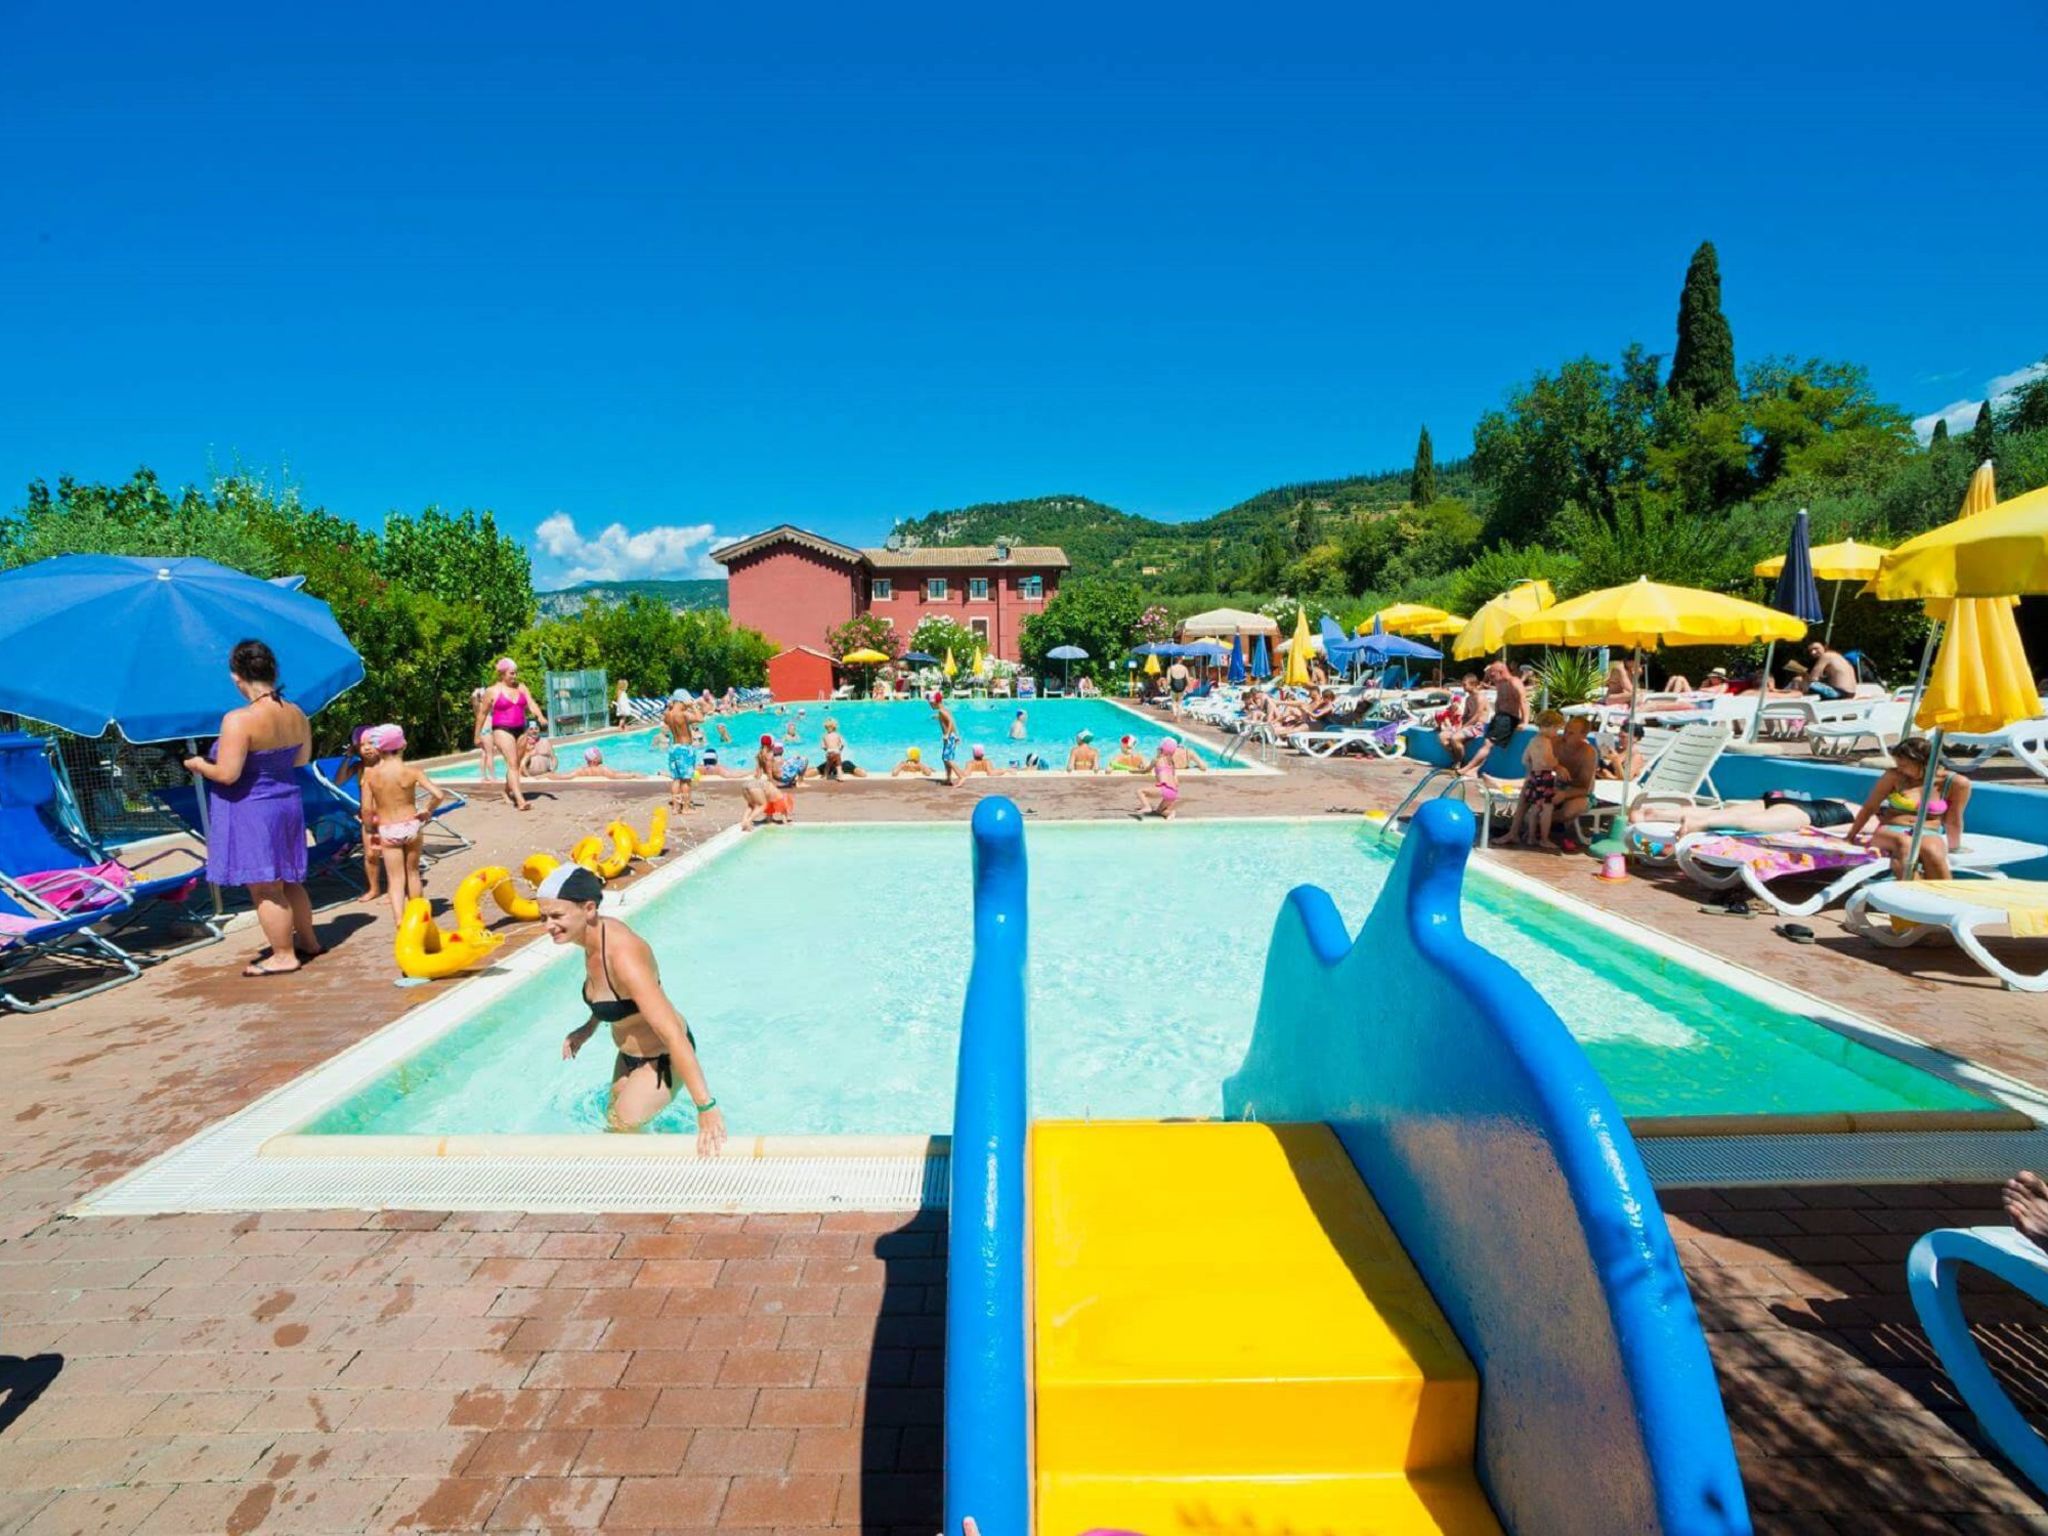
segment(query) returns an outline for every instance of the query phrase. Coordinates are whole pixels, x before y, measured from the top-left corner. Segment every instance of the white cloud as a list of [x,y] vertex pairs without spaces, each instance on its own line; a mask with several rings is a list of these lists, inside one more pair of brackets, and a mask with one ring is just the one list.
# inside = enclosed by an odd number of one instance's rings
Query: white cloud
[[1985,399],[1992,400],[1995,409],[2026,384],[2048,373],[2048,362],[2037,362],[1990,379],[1983,397],[1955,401],[1939,410],[1914,420],[1913,429],[1922,444],[1930,439],[1937,421],[1946,420],[1951,437],[1966,432],[1973,427]]
[[724,569],[708,559],[709,551],[731,541],[711,524],[658,525],[632,533],[621,523],[613,522],[591,536],[584,536],[569,513],[557,511],[535,529],[534,542],[565,585],[594,581],[724,576]]

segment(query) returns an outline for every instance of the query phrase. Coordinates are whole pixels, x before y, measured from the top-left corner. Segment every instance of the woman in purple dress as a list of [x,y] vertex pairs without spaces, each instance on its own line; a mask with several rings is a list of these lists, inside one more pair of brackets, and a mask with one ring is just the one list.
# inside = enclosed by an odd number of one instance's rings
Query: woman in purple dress
[[248,886],[270,952],[242,970],[245,978],[288,974],[321,952],[304,883],[307,866],[307,828],[295,769],[311,760],[311,729],[305,713],[281,697],[275,655],[264,642],[248,638],[235,644],[229,661],[231,679],[248,703],[224,715],[218,739],[209,756],[186,759],[185,768],[207,780],[208,876],[218,886]]

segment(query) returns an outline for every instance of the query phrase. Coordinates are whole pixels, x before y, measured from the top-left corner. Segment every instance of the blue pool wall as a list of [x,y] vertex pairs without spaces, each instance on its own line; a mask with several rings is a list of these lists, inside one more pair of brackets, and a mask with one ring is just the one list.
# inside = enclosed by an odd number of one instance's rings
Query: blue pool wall
[[[1438,739],[1435,727],[1412,726],[1404,727],[1404,756],[1426,766],[1451,767],[1449,756]],[[1533,728],[1525,726],[1519,729],[1506,747],[1494,749],[1483,765],[1483,771],[1490,776],[1517,778],[1523,775],[1522,755],[1526,746],[1537,735]]]
[[973,1516],[985,1536],[1030,1536],[1025,1217],[1029,1080],[1026,1006],[1027,880],[1022,813],[1007,796],[989,796],[977,805],[972,818],[974,874],[974,955],[963,1014],[951,1148],[945,1358],[944,1527],[945,1536],[963,1536],[963,1518]]
[[[1770,789],[1787,789],[1861,803],[1878,777],[1878,770],[1793,757],[1728,752],[1714,767],[1712,779],[1725,800],[1754,800]],[[2048,845],[2048,790],[2037,784],[1974,781],[1965,817],[1965,840],[1973,832]],[[2006,873],[2017,878],[2048,879],[2048,857],[2008,867]],[[1967,763],[1952,759],[1966,773]]]
[[1327,892],[1307,886],[1290,893],[1275,925],[1256,1024],[1243,1068],[1225,1084],[1222,1109],[1230,1118],[1330,1122],[1481,1374],[1478,1473],[1508,1531],[1729,1536],[1751,1529],[1731,1440],[1699,1322],[1660,1208],[1617,1104],[1554,1012],[1519,973],[1464,937],[1459,894],[1475,828],[1464,806],[1438,799],[1415,816],[1390,877],[1355,944]]

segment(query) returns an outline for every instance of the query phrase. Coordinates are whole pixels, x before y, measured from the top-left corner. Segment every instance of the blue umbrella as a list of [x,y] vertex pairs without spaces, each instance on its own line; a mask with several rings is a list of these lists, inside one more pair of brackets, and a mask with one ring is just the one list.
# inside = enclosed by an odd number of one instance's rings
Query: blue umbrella
[[1241,636],[1233,636],[1230,654],[1228,681],[1232,686],[1241,686],[1246,682],[1247,676],[1246,658],[1243,650]]
[[1059,659],[1068,665],[1063,669],[1069,682],[1072,660],[1087,660],[1089,655],[1083,648],[1071,645],[1062,645],[1051,649],[1046,654],[1049,659]]
[[9,658],[0,675],[0,709],[93,737],[114,726],[131,742],[154,742],[214,735],[222,715],[242,702],[228,676],[228,652],[241,638],[263,639],[277,655],[281,681],[291,700],[312,714],[363,678],[362,662],[323,601],[203,559],[68,554],[0,575],[0,652]]
[[1270,676],[1272,670],[1267,640],[1263,633],[1256,637],[1250,663],[1250,670],[1253,675],[1261,679]]
[[935,666],[940,665],[940,659],[934,656],[920,651],[911,651],[903,655],[900,659],[904,662],[924,666]]
[[[1811,624],[1820,621],[1822,610],[1812,566],[1808,511],[1802,507],[1795,516],[1782,566],[1769,606]],[[1776,643],[1768,642],[1763,671],[1759,679],[1757,709],[1752,725],[1751,741],[1759,738],[1763,713],[1768,698],[1771,666]]]

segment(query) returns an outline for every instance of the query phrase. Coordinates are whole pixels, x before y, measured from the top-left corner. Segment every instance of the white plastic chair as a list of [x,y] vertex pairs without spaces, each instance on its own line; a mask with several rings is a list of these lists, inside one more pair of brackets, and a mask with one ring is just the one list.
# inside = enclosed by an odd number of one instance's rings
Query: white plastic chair
[[1582,815],[1600,822],[1611,818],[1625,806],[1632,807],[1648,802],[1688,804],[1719,804],[1721,798],[1711,784],[1711,772],[1733,737],[1733,726],[1722,724],[1691,724],[1679,730],[1632,785],[1615,780],[1599,780],[1593,785],[1593,803]]
[[[1983,905],[1958,896],[1930,891],[1920,881],[1883,881],[1867,885],[1852,895],[1844,914],[1849,929],[1885,947],[1903,948],[1945,932],[1971,959],[2008,989],[2029,992],[2048,992],[2048,967],[2031,976],[2014,970],[1985,948],[1982,933],[2006,927],[2009,915],[2003,905]],[[1987,881],[2001,896],[2020,891],[2038,891],[2043,905],[2048,905],[2048,882]]]
[[[1709,831],[1689,834],[1679,839],[1674,850],[1677,865],[1689,879],[1712,890],[1728,890],[1741,883],[1751,895],[1787,917],[1813,916],[1871,881],[1889,876],[1890,859],[1873,853],[1865,863],[1837,869],[1819,889],[1796,901],[1787,898],[1778,887],[1784,879],[1800,877],[1796,874],[1768,882],[1758,876],[1753,864],[1731,854],[1702,853],[1702,845],[1731,835]],[[1995,875],[2002,867],[2048,856],[2048,846],[2012,839],[1972,834],[1965,838],[1962,848],[1951,852],[1951,867],[1959,874]],[[1744,839],[1761,844],[1764,838]]]

